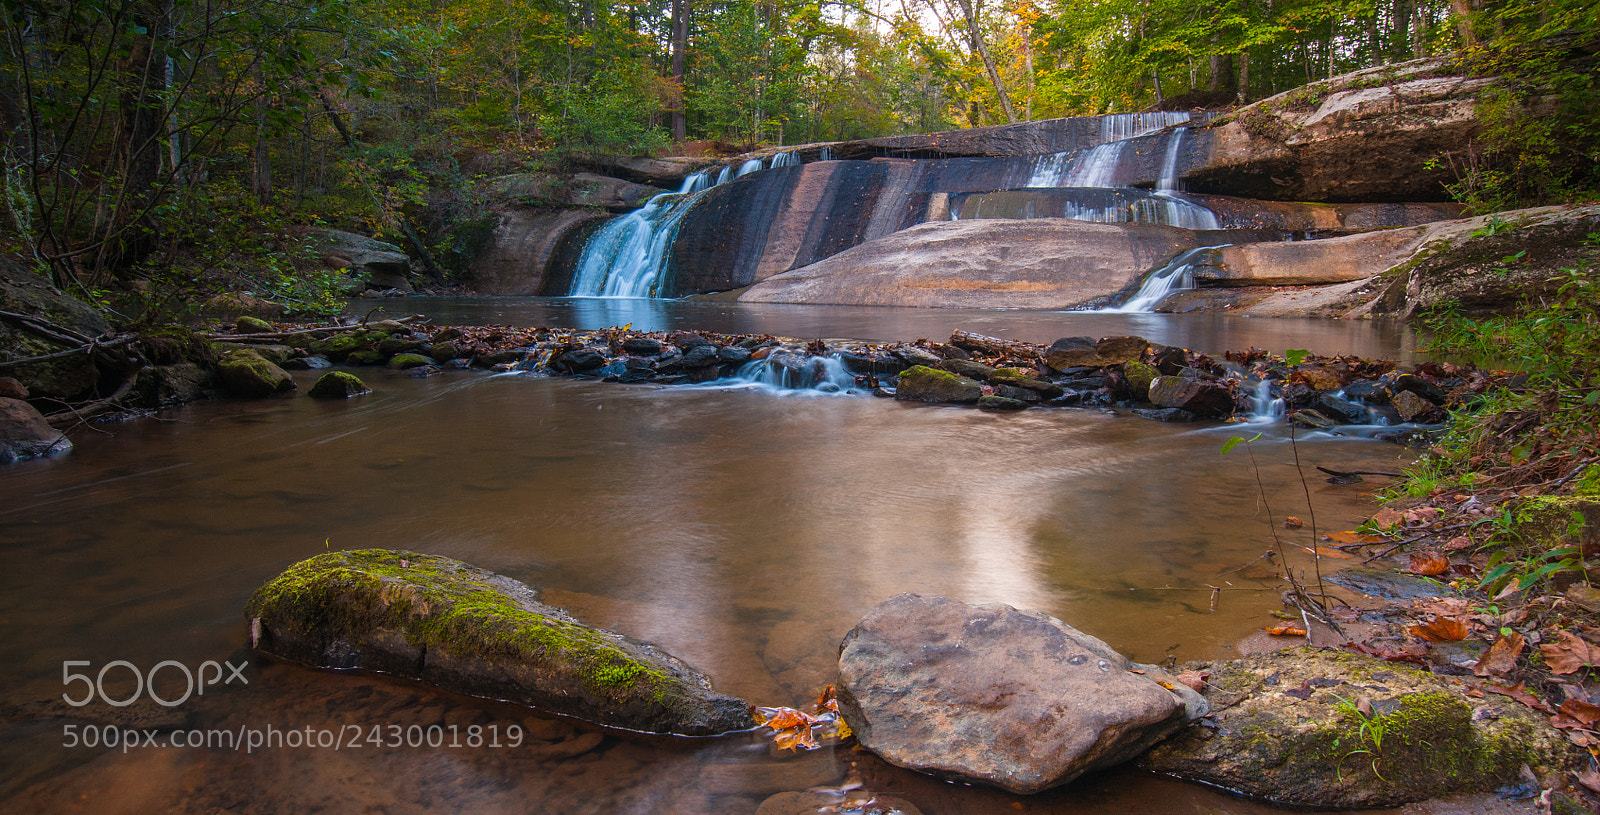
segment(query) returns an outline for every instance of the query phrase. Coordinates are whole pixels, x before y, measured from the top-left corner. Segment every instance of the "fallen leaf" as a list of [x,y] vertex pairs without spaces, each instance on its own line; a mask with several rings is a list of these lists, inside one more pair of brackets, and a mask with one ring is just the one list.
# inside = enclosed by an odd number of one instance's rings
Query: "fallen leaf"
[[1301,547],[1304,551],[1326,557],[1344,559],[1350,559],[1354,556],[1338,550],[1325,547],[1317,547],[1313,548],[1307,547]]
[[1561,675],[1574,673],[1585,667],[1592,667],[1600,663],[1600,649],[1567,630],[1557,631],[1557,642],[1541,644],[1539,648],[1546,664],[1553,674]]
[[1179,674],[1174,678],[1181,683],[1189,687],[1196,692],[1202,692],[1205,688],[1207,681],[1211,675],[1209,671],[1199,671],[1189,670]]
[[1345,646],[1353,651],[1389,661],[1404,662],[1411,662],[1419,664],[1426,664],[1426,646],[1419,643],[1413,643],[1396,650],[1373,646],[1365,643],[1350,642]]
[[1468,548],[1474,544],[1468,536],[1462,535],[1452,538],[1441,546],[1441,550],[1445,552],[1453,552],[1462,550]]
[[1386,529],[1394,527],[1403,521],[1403,517],[1401,513],[1394,509],[1386,506],[1382,508],[1370,518],[1368,523],[1374,527],[1381,529]]
[[1442,510],[1434,507],[1419,507],[1406,511],[1403,516],[1404,522],[1408,525],[1419,525],[1428,523],[1432,521],[1442,514]]
[[1585,725],[1593,724],[1600,720],[1600,705],[1596,705],[1577,699],[1569,699],[1558,707],[1560,711]]
[[1506,686],[1493,683],[1484,683],[1482,687],[1485,691],[1509,697],[1529,707],[1547,714],[1553,715],[1557,712],[1549,704],[1527,692],[1525,683],[1519,683],[1514,686]]
[[1442,574],[1449,570],[1449,559],[1436,553],[1425,552],[1410,555],[1410,571],[1414,574],[1425,576],[1432,576]]
[[1302,528],[1304,525],[1303,521],[1299,518],[1295,516],[1286,516],[1282,523],[1285,528],[1295,529]]
[[1522,634],[1513,632],[1509,637],[1503,636],[1496,641],[1479,661],[1474,671],[1475,675],[1482,677],[1493,675],[1502,675],[1514,669],[1525,644]]
[[1593,769],[1586,769],[1576,774],[1577,781],[1586,788],[1594,792],[1600,793],[1600,772]]
[[1367,535],[1352,531],[1339,531],[1330,533],[1325,537],[1332,542],[1343,544],[1367,544],[1384,542],[1385,538],[1375,535]]
[[1295,626],[1291,623],[1285,622],[1264,630],[1270,635],[1275,636],[1306,636],[1307,632],[1305,629]]
[[1429,642],[1448,642],[1464,640],[1468,635],[1469,629],[1466,623],[1458,619],[1442,617],[1425,624],[1414,625],[1407,629],[1409,633]]

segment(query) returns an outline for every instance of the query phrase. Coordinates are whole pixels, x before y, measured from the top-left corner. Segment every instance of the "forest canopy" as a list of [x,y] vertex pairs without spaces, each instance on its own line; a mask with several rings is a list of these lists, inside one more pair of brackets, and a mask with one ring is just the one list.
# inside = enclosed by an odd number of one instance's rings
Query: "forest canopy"
[[1476,70],[1514,77],[1507,112],[1556,88],[1572,114],[1566,118],[1510,117],[1492,150],[1529,153],[1537,179],[1470,169],[1506,199],[1559,196],[1593,181],[1572,176],[1567,149],[1593,143],[1594,71],[1568,69],[1556,52],[1592,51],[1600,22],[1593,4],[1572,0],[876,0],[327,0],[5,0],[5,59],[0,62],[0,123],[5,127],[3,250],[48,268],[56,282],[85,290],[185,259],[204,267],[194,251],[263,253],[240,227],[285,220],[362,227],[430,248],[448,268],[453,239],[405,216],[424,207],[472,207],[469,181],[489,175],[564,166],[583,156],[797,144],[1085,114],[1222,106],[1254,100],[1338,73],[1429,55],[1459,54]]

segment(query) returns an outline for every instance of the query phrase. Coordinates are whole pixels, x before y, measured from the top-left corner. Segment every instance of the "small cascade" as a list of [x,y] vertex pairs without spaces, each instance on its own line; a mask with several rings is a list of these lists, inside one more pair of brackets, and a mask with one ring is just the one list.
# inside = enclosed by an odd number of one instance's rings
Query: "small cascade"
[[727,182],[731,178],[732,170],[731,166],[723,166],[719,172],[715,181],[711,186],[717,186]]
[[1213,246],[1192,249],[1182,253],[1146,277],[1138,291],[1126,302],[1119,306],[1100,309],[1101,313],[1150,313],[1167,297],[1174,292],[1194,288],[1193,267],[1211,251],[1222,247]]
[[1283,418],[1285,411],[1285,402],[1282,398],[1274,397],[1272,393],[1272,380],[1263,378],[1255,386],[1249,399],[1250,411],[1246,419],[1250,423],[1275,423]]
[[1130,206],[1131,221],[1137,223],[1152,223],[1189,229],[1219,229],[1219,222],[1214,212],[1207,208],[1166,192],[1156,192],[1149,197],[1134,201]]
[[822,146],[819,151],[819,161],[833,161],[833,154],[830,146]]
[[1168,192],[1179,190],[1180,176],[1178,170],[1178,161],[1181,147],[1187,128],[1181,126],[1174,129],[1168,141],[1167,149],[1164,158],[1160,177],[1157,186],[1157,191]]
[[[791,151],[787,151],[773,155],[770,159],[768,166],[769,169],[775,169],[780,167],[795,166],[799,166],[801,163],[797,154]],[[823,148],[823,158],[820,160],[829,160],[828,156],[830,155],[827,148]]]
[[[660,279],[678,223],[693,203],[714,185],[705,173],[696,173],[686,178],[678,191],[655,196],[640,209],[609,221],[585,243],[569,292],[569,296],[612,297],[659,297]],[[730,171],[724,167],[716,182],[721,184]]]
[[743,176],[756,171],[763,169],[763,163],[761,159],[751,159],[742,163],[735,175],[736,177]]
[[1112,114],[1101,117],[1102,136],[1105,141],[1109,142],[1134,138],[1177,125],[1191,124],[1191,113],[1176,111],[1156,111],[1140,113]]
[[1101,117],[1101,144],[1086,150],[1068,151],[1038,156],[1033,162],[1027,187],[1109,187],[1114,179],[1116,170],[1126,145],[1121,142],[1177,125],[1186,125],[1192,122],[1189,112],[1158,111],[1148,113],[1114,114]]
[[810,356],[792,352],[778,351],[766,359],[747,363],[741,367],[734,378],[742,383],[789,391],[813,391],[821,393],[863,394],[865,390],[857,386],[855,375],[848,370],[837,356]]

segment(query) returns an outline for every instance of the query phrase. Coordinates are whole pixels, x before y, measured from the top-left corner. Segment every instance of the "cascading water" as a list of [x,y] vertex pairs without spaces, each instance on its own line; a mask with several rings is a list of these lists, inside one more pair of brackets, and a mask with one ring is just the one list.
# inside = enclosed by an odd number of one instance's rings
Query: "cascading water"
[[1104,313],[1149,313],[1168,296],[1177,291],[1193,288],[1193,267],[1211,251],[1223,247],[1214,246],[1192,249],[1182,253],[1146,277],[1136,294],[1122,305],[1098,310]]
[[1117,143],[1177,125],[1185,125],[1191,123],[1191,115],[1186,112],[1161,111],[1157,112],[1107,115],[1101,118],[1101,144],[1087,150],[1069,151],[1039,156],[1034,160],[1027,187],[1109,187],[1125,145]]
[[[696,173],[687,177],[678,191],[655,196],[640,209],[610,221],[593,235],[584,246],[568,295],[582,297],[661,297],[660,289],[670,249],[680,221],[694,203],[709,189],[741,176],[763,169],[762,159],[749,159],[736,170],[731,165],[722,167],[713,181],[707,173]],[[799,160],[792,151],[771,156],[770,167],[799,165]]]
[[1283,417],[1285,409],[1285,403],[1283,399],[1272,396],[1272,379],[1262,379],[1256,385],[1249,400],[1250,412],[1247,418],[1249,423],[1275,423]]
[[[742,366],[735,376],[736,384],[749,384],[787,391],[811,391],[827,393],[863,394],[865,390],[857,386],[855,377],[837,356],[806,356],[801,354],[779,351],[765,359],[748,363]],[[722,380],[719,385],[728,384],[728,380]]]

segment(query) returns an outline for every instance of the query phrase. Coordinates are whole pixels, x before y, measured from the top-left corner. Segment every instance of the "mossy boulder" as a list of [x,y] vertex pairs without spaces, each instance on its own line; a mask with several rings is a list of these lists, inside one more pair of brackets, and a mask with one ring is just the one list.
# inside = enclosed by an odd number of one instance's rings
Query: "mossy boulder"
[[429,350],[431,358],[436,362],[442,363],[467,356],[459,344],[451,341],[441,341],[433,344]]
[[309,391],[310,396],[318,398],[334,398],[341,399],[370,393],[371,389],[358,377],[353,374],[342,371],[332,371],[321,376]]
[[1036,377],[1026,371],[1014,368],[998,368],[992,370],[986,377],[986,381],[995,386],[1005,385],[1030,390],[1047,399],[1062,396],[1065,389],[1059,385]]
[[1139,762],[1149,770],[1288,805],[1322,808],[1385,808],[1452,794],[1490,790],[1516,781],[1524,763],[1538,770],[1564,770],[1574,755],[1566,739],[1539,715],[1503,696],[1467,697],[1462,680],[1441,677],[1367,657],[1306,647],[1238,660],[1186,666],[1211,671],[1206,696],[1214,712],[1208,726],[1190,727],[1151,749]]
[[227,353],[217,365],[217,377],[228,391],[236,395],[251,397],[263,397],[295,389],[296,385],[290,375],[281,368],[252,350],[240,349]]
[[145,407],[156,408],[185,403],[212,396],[211,389],[213,378],[209,371],[193,363],[180,362],[175,364],[147,366],[139,371],[132,393],[134,403]]
[[913,401],[933,403],[950,403],[969,404],[976,403],[983,395],[982,385],[975,380],[946,371],[919,365],[910,368],[901,373],[895,398],[902,401]]
[[433,364],[432,358],[415,353],[400,353],[391,358],[387,364],[391,369],[404,370]]
[[348,354],[345,358],[345,362],[351,365],[364,366],[380,365],[385,363],[387,357],[379,351],[373,350],[359,350]]
[[377,332],[359,331],[341,334],[313,343],[310,348],[315,353],[325,356],[334,361],[342,361],[352,353],[359,351],[372,351],[385,336]]
[[539,602],[536,591],[517,581],[449,558],[399,551],[374,549],[328,553],[297,563],[258,590],[246,605],[254,648],[264,653],[316,667],[374,670],[422,680],[454,692],[524,704],[598,724],[646,732],[704,736],[753,727],[749,706],[741,700],[712,691],[708,678],[656,647],[580,623],[562,610]]
[[1522,547],[1530,554],[1538,554],[1561,548],[1579,548],[1586,557],[1600,554],[1600,496],[1540,496],[1530,500],[1516,511],[1517,528],[1524,542]]
[[266,321],[259,318],[247,315],[243,315],[237,318],[234,327],[234,332],[240,334],[251,334],[268,333],[274,330],[273,326]]
[[1123,366],[1123,375],[1127,383],[1128,389],[1135,394],[1148,397],[1152,381],[1161,374],[1155,367],[1141,361],[1130,361]]
[[[96,309],[56,290],[45,277],[0,256],[0,311],[36,316],[86,337],[98,337],[110,327],[106,320]],[[85,353],[67,356],[8,368],[6,374],[15,377],[36,397],[72,399],[91,394],[103,374],[97,362],[105,361],[98,355]],[[0,359],[17,360],[56,353],[76,346],[9,320],[0,320]]]

